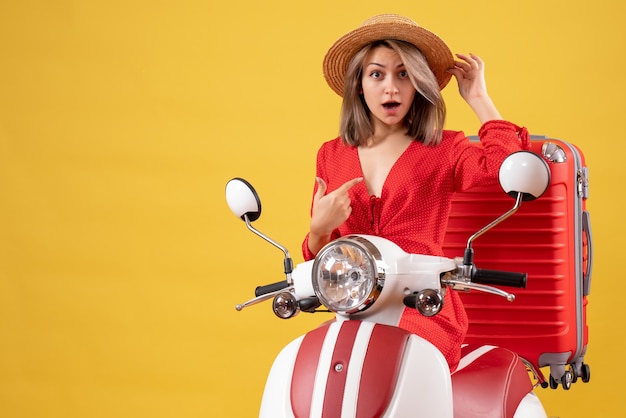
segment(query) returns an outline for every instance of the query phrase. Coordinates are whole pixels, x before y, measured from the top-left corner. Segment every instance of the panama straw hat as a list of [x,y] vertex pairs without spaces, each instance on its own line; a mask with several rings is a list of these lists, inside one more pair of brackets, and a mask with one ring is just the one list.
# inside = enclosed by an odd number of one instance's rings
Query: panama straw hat
[[454,58],[450,50],[443,40],[432,32],[419,26],[411,19],[395,14],[381,14],[368,19],[357,28],[349,32],[337,40],[326,53],[323,63],[324,76],[331,89],[342,97],[344,92],[344,80],[350,61],[359,50],[370,43],[381,40],[401,40],[412,44],[418,48],[425,57],[438,82],[440,89],[445,88],[452,75],[445,71],[454,67]]

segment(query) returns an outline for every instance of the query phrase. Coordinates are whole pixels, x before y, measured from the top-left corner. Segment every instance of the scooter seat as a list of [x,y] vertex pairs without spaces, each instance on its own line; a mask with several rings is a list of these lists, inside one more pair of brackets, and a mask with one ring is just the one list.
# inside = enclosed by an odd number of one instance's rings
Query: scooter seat
[[517,354],[507,349],[491,346],[485,346],[467,345],[462,348],[461,360],[457,369],[452,375],[452,381],[455,418],[506,418],[513,417],[518,406],[524,397],[534,389],[525,366]]

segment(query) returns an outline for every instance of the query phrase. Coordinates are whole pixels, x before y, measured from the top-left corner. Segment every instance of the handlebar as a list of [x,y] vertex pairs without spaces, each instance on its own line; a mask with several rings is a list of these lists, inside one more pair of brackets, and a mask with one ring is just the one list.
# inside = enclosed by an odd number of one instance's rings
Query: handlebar
[[282,281],[270,284],[269,285],[259,286],[255,289],[255,296],[257,297],[274,292],[285,289],[285,288],[289,287],[287,280],[283,280],[285,281]]
[[476,268],[473,275],[472,280],[473,283],[483,284],[495,286],[506,286],[511,287],[526,288],[527,273],[507,272],[506,271],[492,270]]

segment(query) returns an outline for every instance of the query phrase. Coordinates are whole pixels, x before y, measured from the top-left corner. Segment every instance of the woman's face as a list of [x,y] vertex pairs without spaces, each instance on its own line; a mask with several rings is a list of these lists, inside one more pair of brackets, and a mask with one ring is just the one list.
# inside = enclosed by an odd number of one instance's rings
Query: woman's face
[[401,125],[412,104],[416,91],[410,80],[404,65],[400,57],[394,50],[384,46],[378,46],[371,50],[364,60],[362,78],[361,82],[365,101],[369,109],[374,127],[391,126]]

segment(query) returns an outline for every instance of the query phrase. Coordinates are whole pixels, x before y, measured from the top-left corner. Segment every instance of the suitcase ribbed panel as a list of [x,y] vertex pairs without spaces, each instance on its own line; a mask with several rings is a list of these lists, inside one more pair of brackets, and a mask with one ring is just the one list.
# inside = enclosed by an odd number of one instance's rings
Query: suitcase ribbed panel
[[[516,300],[511,303],[502,298],[478,292],[461,293],[469,319],[469,331],[465,342],[471,344],[492,344],[511,349],[538,367],[550,365],[554,358],[566,358],[566,364],[575,361],[584,354],[587,342],[586,299],[583,294],[583,274],[587,261],[587,239],[581,231],[583,199],[578,196],[577,172],[583,162],[576,149],[561,141],[549,140],[560,144],[567,152],[568,160],[563,163],[550,163],[551,185],[540,199],[523,203],[517,213],[474,241],[475,263],[479,268],[524,272],[528,272],[527,289],[507,289],[516,295]],[[512,207],[515,202],[497,186],[476,189],[455,195],[444,245],[444,252],[449,257],[461,256],[470,236]],[[540,154],[544,140],[533,140],[532,150]]]

